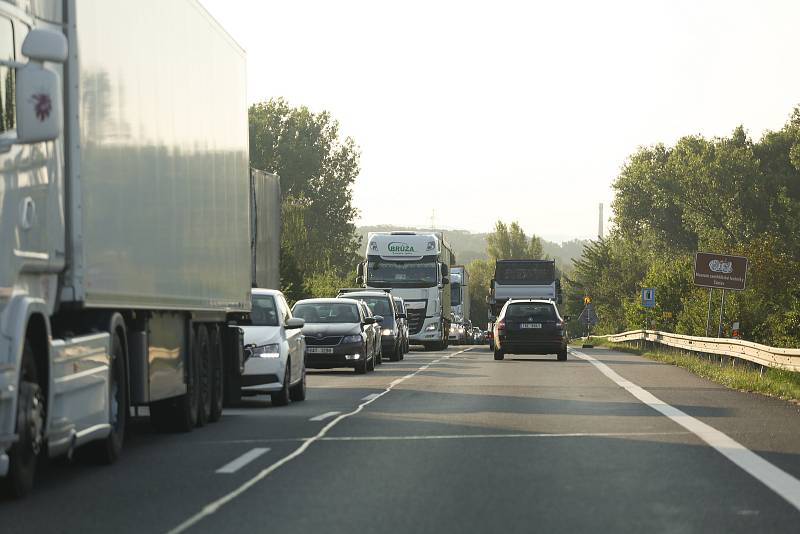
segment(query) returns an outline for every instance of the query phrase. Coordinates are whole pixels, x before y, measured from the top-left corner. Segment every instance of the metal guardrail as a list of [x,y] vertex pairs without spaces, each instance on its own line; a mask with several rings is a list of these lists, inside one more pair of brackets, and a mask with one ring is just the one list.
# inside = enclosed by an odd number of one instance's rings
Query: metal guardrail
[[746,360],[763,366],[800,372],[800,349],[779,348],[736,339],[697,337],[651,330],[635,330],[616,334],[592,337],[607,339],[612,342],[647,341],[664,345],[683,350],[701,353],[718,355]]

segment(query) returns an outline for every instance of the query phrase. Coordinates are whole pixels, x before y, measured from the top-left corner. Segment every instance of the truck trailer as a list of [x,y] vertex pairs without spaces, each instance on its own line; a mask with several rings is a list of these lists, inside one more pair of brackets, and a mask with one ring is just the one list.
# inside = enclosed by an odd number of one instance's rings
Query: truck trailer
[[510,299],[546,299],[561,303],[561,288],[554,260],[496,260],[495,273],[490,282],[490,291],[486,301],[489,306],[489,321],[493,322],[506,302]]
[[395,232],[369,232],[365,259],[358,267],[358,283],[370,288],[391,288],[392,294],[404,299],[407,315],[410,344],[424,345],[426,349],[440,350],[447,346],[451,321],[451,303],[449,269],[455,262],[454,254],[440,232],[422,232],[399,231]]
[[242,370],[242,331],[227,326],[229,318],[250,312],[251,260],[249,206],[250,198],[245,53],[195,0],[125,2],[121,0],[0,0],[0,68],[3,128],[0,132],[0,441],[0,484],[18,496],[32,489],[38,456],[68,454],[85,444],[99,461],[112,463],[121,453],[131,406],[148,406],[153,426],[164,431],[186,431],[221,417],[225,376]]

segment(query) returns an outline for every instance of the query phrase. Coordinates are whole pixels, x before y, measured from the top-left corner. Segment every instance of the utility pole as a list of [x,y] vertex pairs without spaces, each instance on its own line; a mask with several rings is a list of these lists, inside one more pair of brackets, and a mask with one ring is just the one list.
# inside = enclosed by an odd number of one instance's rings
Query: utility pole
[[435,231],[435,209],[432,209],[431,218],[430,217],[431,225],[431,230],[434,231]]
[[603,238],[603,203],[600,203],[599,206],[598,230],[598,238],[601,239]]

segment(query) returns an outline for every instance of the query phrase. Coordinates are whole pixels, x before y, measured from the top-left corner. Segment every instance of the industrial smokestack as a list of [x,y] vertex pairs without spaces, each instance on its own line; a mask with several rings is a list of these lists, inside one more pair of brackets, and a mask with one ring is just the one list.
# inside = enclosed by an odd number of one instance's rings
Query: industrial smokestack
[[601,239],[603,238],[603,203],[600,203],[599,206],[598,232],[598,238]]

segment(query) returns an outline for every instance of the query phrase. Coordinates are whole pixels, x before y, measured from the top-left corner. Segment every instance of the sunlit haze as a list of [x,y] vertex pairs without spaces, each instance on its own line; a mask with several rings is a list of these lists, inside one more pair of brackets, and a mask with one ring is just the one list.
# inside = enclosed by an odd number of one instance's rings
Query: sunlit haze
[[640,145],[674,141],[684,134],[722,136],[741,123],[755,139],[768,129],[779,129],[800,100],[800,71],[795,60],[800,46],[800,2],[663,1],[658,2],[369,2],[201,0],[246,51],[248,58],[248,99],[251,103],[284,96],[291,105],[329,111],[341,123],[341,132],[354,138],[362,151],[362,171],[354,187],[354,201],[361,214],[357,224],[429,225],[434,214],[436,227],[488,231],[497,219],[518,220],[526,231],[553,240],[596,236],[598,203],[604,202],[609,216],[613,180],[627,157]]

